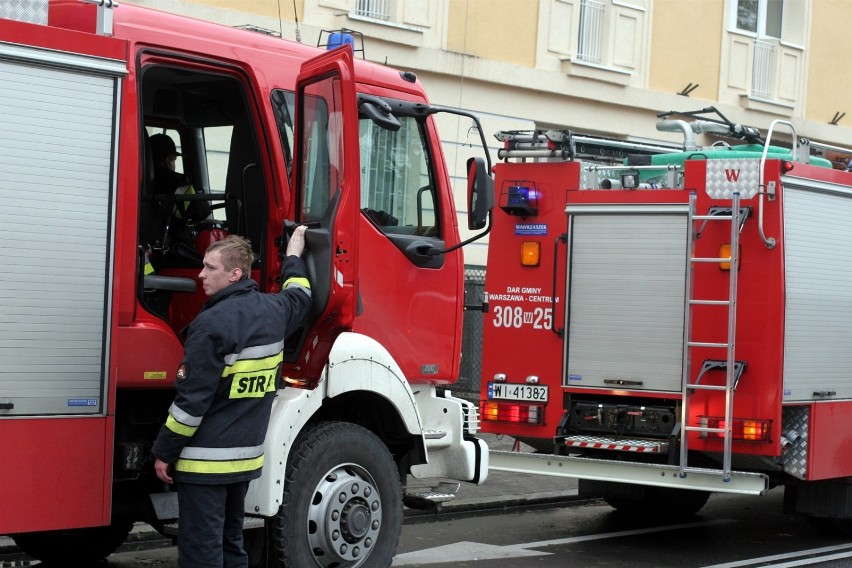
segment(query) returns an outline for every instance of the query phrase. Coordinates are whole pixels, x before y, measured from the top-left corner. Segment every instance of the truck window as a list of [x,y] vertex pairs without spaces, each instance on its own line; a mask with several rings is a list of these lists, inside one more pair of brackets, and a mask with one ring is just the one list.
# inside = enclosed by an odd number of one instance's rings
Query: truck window
[[[196,238],[207,229],[216,228],[222,230],[214,234],[236,234],[250,238],[258,258],[262,258],[266,218],[266,186],[260,159],[259,145],[245,87],[237,77],[165,66],[151,66],[143,69],[141,85],[145,150],[145,172],[140,205],[140,244],[148,248],[156,268],[167,267],[198,266],[208,241]],[[165,173],[151,141],[153,136],[164,135],[171,139],[180,155],[172,163],[172,174]],[[175,189],[186,185],[192,189],[186,190]],[[172,183],[163,183],[163,177]]]
[[[211,126],[203,129],[203,136],[208,184],[210,194],[224,194],[226,189],[230,141],[233,135],[233,125],[225,126]],[[214,217],[218,222],[227,223],[226,209],[224,207],[218,208],[214,207],[212,212]]]
[[284,157],[288,173],[289,174],[292,168],[292,152],[294,136],[293,123],[292,118],[294,114],[295,100],[295,95],[292,91],[274,90],[271,95],[272,105],[284,153]]
[[368,119],[361,119],[360,124],[361,189],[361,207],[364,214],[378,229],[387,234],[402,234],[437,237],[439,233],[437,223],[437,206],[425,138],[425,128],[415,117],[398,117],[401,127],[398,131],[385,130]]
[[330,114],[325,99],[333,100],[333,93],[329,92],[333,87],[322,82],[314,85],[306,92],[304,113],[306,125],[304,150],[305,154],[301,159],[303,166],[303,177],[301,191],[301,221],[308,223],[322,221],[334,196],[341,187],[343,159],[338,150],[342,148],[342,128],[335,113]]

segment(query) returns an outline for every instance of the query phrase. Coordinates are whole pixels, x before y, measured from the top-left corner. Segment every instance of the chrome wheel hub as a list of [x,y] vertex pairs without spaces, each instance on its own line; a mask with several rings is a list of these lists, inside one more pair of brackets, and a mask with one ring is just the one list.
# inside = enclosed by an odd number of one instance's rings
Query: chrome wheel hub
[[329,568],[345,566],[353,568],[362,565],[370,553],[378,537],[382,519],[382,506],[380,496],[374,481],[367,471],[355,464],[341,464],[330,471],[321,479],[314,491],[308,514],[308,540],[318,567]]

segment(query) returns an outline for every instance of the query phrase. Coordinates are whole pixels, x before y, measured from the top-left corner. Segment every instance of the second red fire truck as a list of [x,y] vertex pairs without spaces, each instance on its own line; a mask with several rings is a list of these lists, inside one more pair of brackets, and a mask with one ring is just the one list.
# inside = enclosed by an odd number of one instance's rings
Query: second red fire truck
[[[683,145],[631,143],[562,131],[503,132],[502,163],[496,164],[494,228],[491,235],[485,288],[491,310],[484,323],[483,370],[481,411],[484,431],[508,434],[549,455],[491,452],[492,468],[580,478],[580,494],[600,495],[618,509],[690,514],[698,511],[713,491],[760,494],[777,485],[785,485],[787,507],[837,529],[852,521],[852,454],[848,451],[852,433],[852,264],[847,260],[852,243],[852,176],[823,157],[844,150],[798,138],[791,122],[775,121],[765,137],[755,129],[734,124],[714,108],[661,115],[658,130],[683,133]],[[719,141],[701,148],[695,140],[707,132]]]

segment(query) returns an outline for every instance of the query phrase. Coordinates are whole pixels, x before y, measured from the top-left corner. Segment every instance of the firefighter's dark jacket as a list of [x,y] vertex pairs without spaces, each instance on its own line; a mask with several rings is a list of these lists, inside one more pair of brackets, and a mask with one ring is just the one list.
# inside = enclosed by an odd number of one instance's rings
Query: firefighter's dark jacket
[[285,338],[307,313],[312,298],[303,260],[295,256],[286,256],[284,263],[282,292],[275,294],[260,293],[252,279],[238,281],[210,297],[188,329],[183,360],[176,379],[176,397],[152,450],[153,455],[172,465],[172,477],[179,482],[218,484],[249,480],[259,477],[263,463],[263,444],[280,373]]

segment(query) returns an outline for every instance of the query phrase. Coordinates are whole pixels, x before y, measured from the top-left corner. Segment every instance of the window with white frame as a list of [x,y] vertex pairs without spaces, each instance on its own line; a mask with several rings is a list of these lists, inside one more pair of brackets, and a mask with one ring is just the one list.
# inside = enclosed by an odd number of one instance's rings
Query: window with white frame
[[754,33],[759,37],[765,37],[782,38],[782,24],[784,0],[734,0],[735,5],[736,25],[737,29]]
[[[646,68],[646,60],[649,52],[647,38],[650,31],[650,20],[648,13],[651,0],[541,0],[547,4],[542,11],[543,24],[548,26],[548,48],[560,55],[560,59],[568,64],[562,66],[569,75],[623,84],[627,84],[636,79],[640,84]],[[570,22],[570,33],[565,34],[564,22]]]
[[[345,9],[349,19],[383,26],[384,31],[393,30],[409,31],[421,34],[434,27],[437,22],[436,17],[440,10],[439,3],[434,0],[318,0],[325,5],[332,6],[327,2],[336,1],[335,7],[339,6]],[[420,44],[421,39],[409,36],[380,35],[376,36],[378,28],[372,28],[368,27],[369,35],[399,43],[415,46]],[[357,29],[358,24],[351,24]]]
[[598,64],[602,62],[605,3],[595,0],[581,0],[580,5],[578,38],[577,55],[578,60]]
[[356,0],[355,15],[377,20],[386,21],[391,19],[391,0]]
[[[804,24],[802,2],[797,3],[783,0],[731,0],[730,28],[740,39],[733,38],[734,43],[744,47],[731,50],[731,57],[740,57],[747,51],[751,74],[747,86],[750,97],[769,100],[784,100],[787,104],[796,102],[798,86],[789,79],[800,76],[803,48],[794,44],[800,41]],[[731,63],[735,69],[737,64]]]

